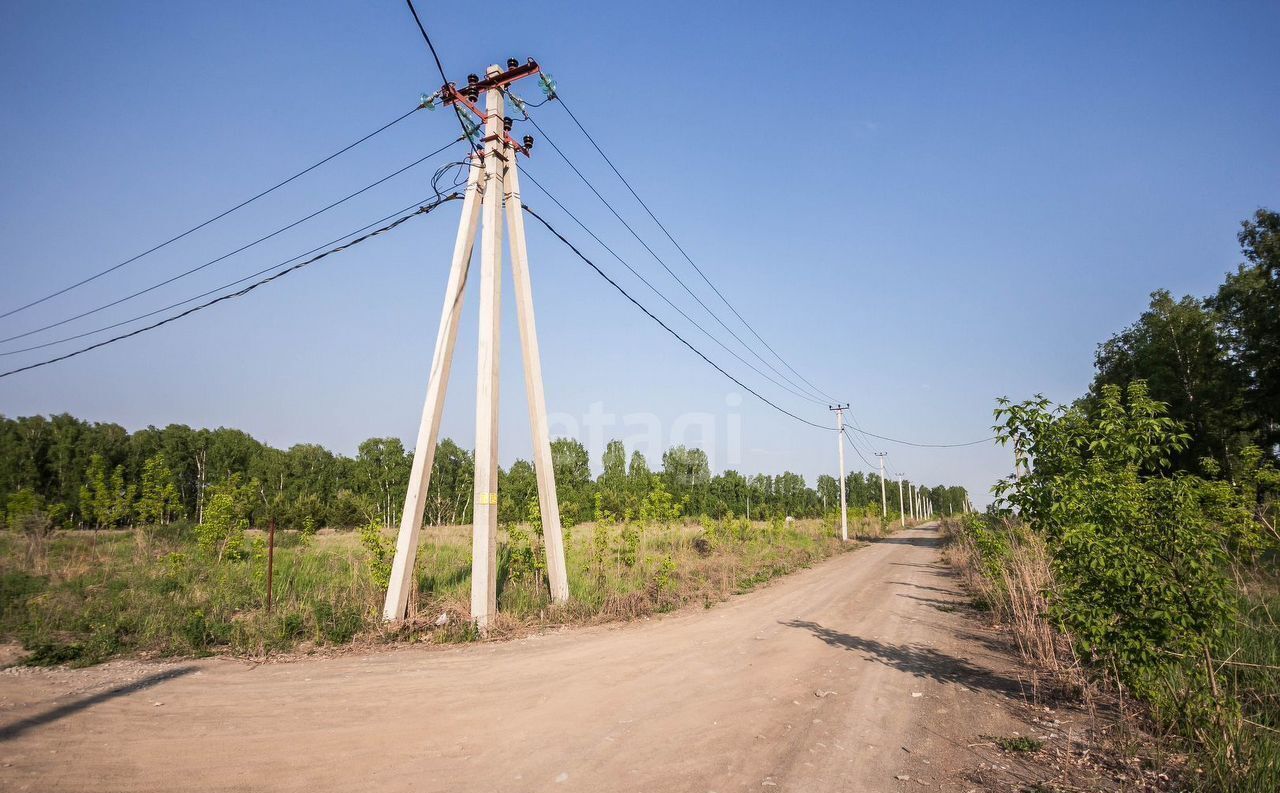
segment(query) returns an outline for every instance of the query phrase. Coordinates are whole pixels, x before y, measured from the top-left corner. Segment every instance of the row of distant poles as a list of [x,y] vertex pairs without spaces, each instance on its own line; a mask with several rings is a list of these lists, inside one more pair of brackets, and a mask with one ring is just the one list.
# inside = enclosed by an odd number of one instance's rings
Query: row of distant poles
[[[841,517],[841,536],[844,541],[848,540],[847,504],[844,449],[845,435],[844,412],[850,408],[849,403],[829,406],[829,410],[836,414],[836,439],[838,448],[840,505]],[[932,499],[920,491],[913,482],[909,487],[910,495],[909,500],[904,494],[904,473],[898,472],[900,506],[899,513],[905,523],[906,519],[917,520],[928,519],[935,514]],[[887,518],[887,499],[884,462],[887,452],[876,452],[880,470],[880,484],[882,499],[882,517]],[[966,510],[970,509],[966,498]]]
[[[485,630],[496,611],[498,500],[499,347],[504,209],[516,302],[550,590],[553,602],[565,603],[569,595],[563,538],[554,475],[520,193],[517,155],[528,156],[534,140],[526,135],[520,143],[511,137],[512,120],[504,116],[504,87],[542,71],[533,58],[522,64],[510,58],[505,69],[490,65],[483,79],[473,74],[462,89],[449,82],[439,92],[440,101],[482,124],[484,135],[468,157],[468,178],[447,284],[384,610],[385,620],[400,620],[406,615],[425,505],[468,276],[477,233],[480,238],[479,326],[477,379],[471,613],[476,626]],[[476,103],[484,95],[483,111]]]

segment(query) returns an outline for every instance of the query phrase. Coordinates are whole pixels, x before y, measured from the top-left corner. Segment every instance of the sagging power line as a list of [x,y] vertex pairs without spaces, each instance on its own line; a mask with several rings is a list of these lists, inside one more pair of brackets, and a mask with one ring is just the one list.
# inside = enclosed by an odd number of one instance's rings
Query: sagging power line
[[91,351],[153,330],[225,301],[241,297],[284,276],[301,269],[330,255],[344,251],[367,240],[392,230],[415,216],[426,214],[442,204],[463,197],[455,193],[438,199],[381,227],[263,279],[232,293],[214,299],[152,324],[56,357],[0,373],[2,378],[69,359]]
[[235,255],[254,247],[351,200],[434,157],[458,142],[459,138],[371,183],[305,216],[222,255],[125,296],[52,323],[1,339],[0,344],[23,338],[73,322],[129,301],[219,263]]
[[[534,126],[545,140],[587,187],[653,258],[707,314],[739,344],[779,377],[788,382],[796,389],[802,391],[807,390],[789,378],[761,355],[736,332],[713,310],[690,287],[641,236],[635,229],[615,208],[535,120],[526,111],[525,116]],[[824,400],[812,391],[806,398],[818,404],[825,404]]]
[[54,346],[94,335],[154,316],[239,285],[251,279],[288,265],[298,260],[335,245],[348,238],[354,236],[405,213],[417,206],[426,205],[432,199],[428,198],[413,203],[363,226],[306,251],[232,281],[185,299],[154,310],[84,332],[20,349],[0,352],[0,357],[14,355]]
[[102,277],[166,247],[260,199],[376,136],[408,118],[423,107],[421,104],[355,141],[253,196],[178,234],[133,256],[83,279],[0,314],[0,320],[43,303]]
[[704,335],[741,363],[779,388],[801,398],[817,404],[821,402],[777,380],[748,361],[700,324],[643,275],[617,253],[615,249],[606,243],[574,213],[532,175],[526,167],[524,174],[537,187],[561,210],[636,278],[678,314]]
[[797,377],[825,399],[831,401],[835,399],[819,389],[799,372],[769,344],[764,339],[717,287],[694,261],[623,175],[565,102],[558,88],[553,95],[566,113],[605,161],[610,168],[667,238],[704,281],[737,318],[766,349]]
[[765,397],[717,364],[658,317],[629,293],[544,219],[526,204],[524,209],[544,226],[576,255],[629,301],[660,326],[716,370],[762,402],[779,412],[804,424],[823,430],[829,429],[822,425],[806,419],[782,407]]

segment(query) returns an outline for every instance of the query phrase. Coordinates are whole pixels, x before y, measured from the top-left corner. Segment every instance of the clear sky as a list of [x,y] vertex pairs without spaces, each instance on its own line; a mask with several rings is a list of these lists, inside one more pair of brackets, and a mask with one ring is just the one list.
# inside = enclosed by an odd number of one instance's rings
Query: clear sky
[[[1260,206],[1280,207],[1280,3],[1187,3],[501,3],[501,17],[473,3],[423,3],[418,5],[453,80],[508,58],[534,56],[553,74],[571,107],[689,253],[766,340],[821,390],[851,403],[860,426],[883,435],[938,443],[986,437],[995,396],[1075,398],[1089,383],[1094,346],[1137,316],[1154,288],[1205,295],[1238,260],[1237,223]],[[0,312],[118,262],[240,201],[407,111],[440,80],[403,3],[383,2],[5,3],[0,15]],[[142,337],[0,382],[0,414],[69,413],[134,429],[151,424],[239,427],[276,446],[315,441],[348,454],[369,435],[415,436],[459,203],[254,293]],[[548,403],[560,429],[592,444],[605,437],[647,438],[643,451],[711,431],[714,467],[815,475],[835,471],[834,437],[761,406],[656,327],[534,224],[529,239]],[[81,289],[0,321],[0,338],[75,314],[224,253],[386,175],[457,136],[448,112],[421,112],[371,142],[205,230]],[[426,196],[432,167],[423,165],[267,243],[139,299],[47,333],[0,345],[0,353],[156,309],[314,247]],[[534,112],[541,124],[678,274],[732,325],[732,320],[553,102]],[[698,308],[542,143],[527,170],[691,315]],[[932,451],[874,442],[890,452],[890,466],[926,483],[963,483],[983,504],[990,482],[1010,469],[1009,452],[992,446]],[[510,282],[504,288],[502,462],[528,455],[529,437]],[[442,434],[474,443],[475,291],[465,314]],[[526,199],[656,312],[672,314],[525,180]],[[831,414],[762,381],[677,317],[670,322],[717,361],[790,410],[826,425]],[[0,357],[4,370],[74,345]]]

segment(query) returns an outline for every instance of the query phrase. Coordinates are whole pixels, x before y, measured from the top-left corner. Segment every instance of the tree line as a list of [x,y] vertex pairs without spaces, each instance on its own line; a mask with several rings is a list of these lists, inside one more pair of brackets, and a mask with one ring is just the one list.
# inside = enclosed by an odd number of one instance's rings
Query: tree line
[[1096,375],[1085,402],[1097,404],[1107,386],[1123,386],[1138,379],[1146,382],[1151,397],[1168,405],[1168,415],[1186,427],[1192,438],[1186,447],[1173,452],[1172,468],[1231,479],[1240,469],[1247,450],[1254,446],[1275,459],[1280,451],[1280,214],[1261,208],[1242,223],[1238,238],[1244,261],[1227,274],[1215,293],[1203,298],[1187,295],[1177,300],[1165,289],[1152,293],[1149,307],[1134,323],[1098,346],[1096,357]]
[[[211,501],[231,500],[251,525],[313,530],[323,526],[342,527],[378,522],[388,527],[398,522],[413,456],[398,438],[371,438],[360,444],[354,457],[336,454],[317,444],[298,444],[286,450],[273,448],[236,429],[194,429],[180,424],[131,432],[114,423],[92,423],[64,414],[0,419],[0,517],[13,526],[22,515],[37,513],[60,527],[103,528],[185,521],[203,523]],[[628,454],[621,440],[608,442],[599,476],[592,475],[588,450],[577,440],[559,437],[551,445],[562,518],[566,526],[595,519],[598,509],[618,518],[636,515],[656,490],[680,505],[685,515],[772,517],[816,517],[839,509],[839,481],[823,474],[812,487],[797,473],[745,475],[732,469],[712,475],[704,450],[679,446],[666,450],[656,471],[638,450]],[[445,437],[437,446],[424,521],[434,525],[468,523],[472,515],[473,453]],[[523,521],[536,511],[537,489],[534,466],[524,459],[499,470],[499,514],[503,522]],[[853,472],[846,479],[848,503],[853,514],[879,515],[881,496],[879,475]],[[959,486],[920,487],[942,513],[962,511],[967,493]],[[897,515],[898,482],[885,482],[891,518]]]

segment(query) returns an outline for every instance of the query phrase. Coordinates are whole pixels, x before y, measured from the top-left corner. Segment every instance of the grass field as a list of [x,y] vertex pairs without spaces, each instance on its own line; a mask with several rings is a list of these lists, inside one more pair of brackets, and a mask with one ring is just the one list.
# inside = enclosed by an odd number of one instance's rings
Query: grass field
[[[20,533],[0,532],[0,637],[22,643],[27,664],[90,665],[125,653],[161,657],[227,653],[252,656],[360,642],[401,641],[453,642],[479,639],[468,619],[470,580],[470,527],[428,527],[420,547],[409,620],[392,630],[379,619],[384,589],[379,581],[377,551],[355,531],[322,531],[312,536],[279,531],[275,550],[274,609],[266,611],[266,548],[261,533],[251,532],[251,554],[239,561],[219,561],[200,551],[189,526],[168,526],[109,532],[59,531],[36,547]],[[537,534],[524,525],[503,530],[499,547],[499,614],[488,635],[497,637],[553,625],[626,619],[695,604],[708,605],[858,545],[840,542],[831,519],[788,522],[705,521],[658,525],[577,525],[567,532],[566,550],[572,599],[567,606],[549,603]],[[860,534],[879,534],[879,521],[864,521],[856,527]]]

